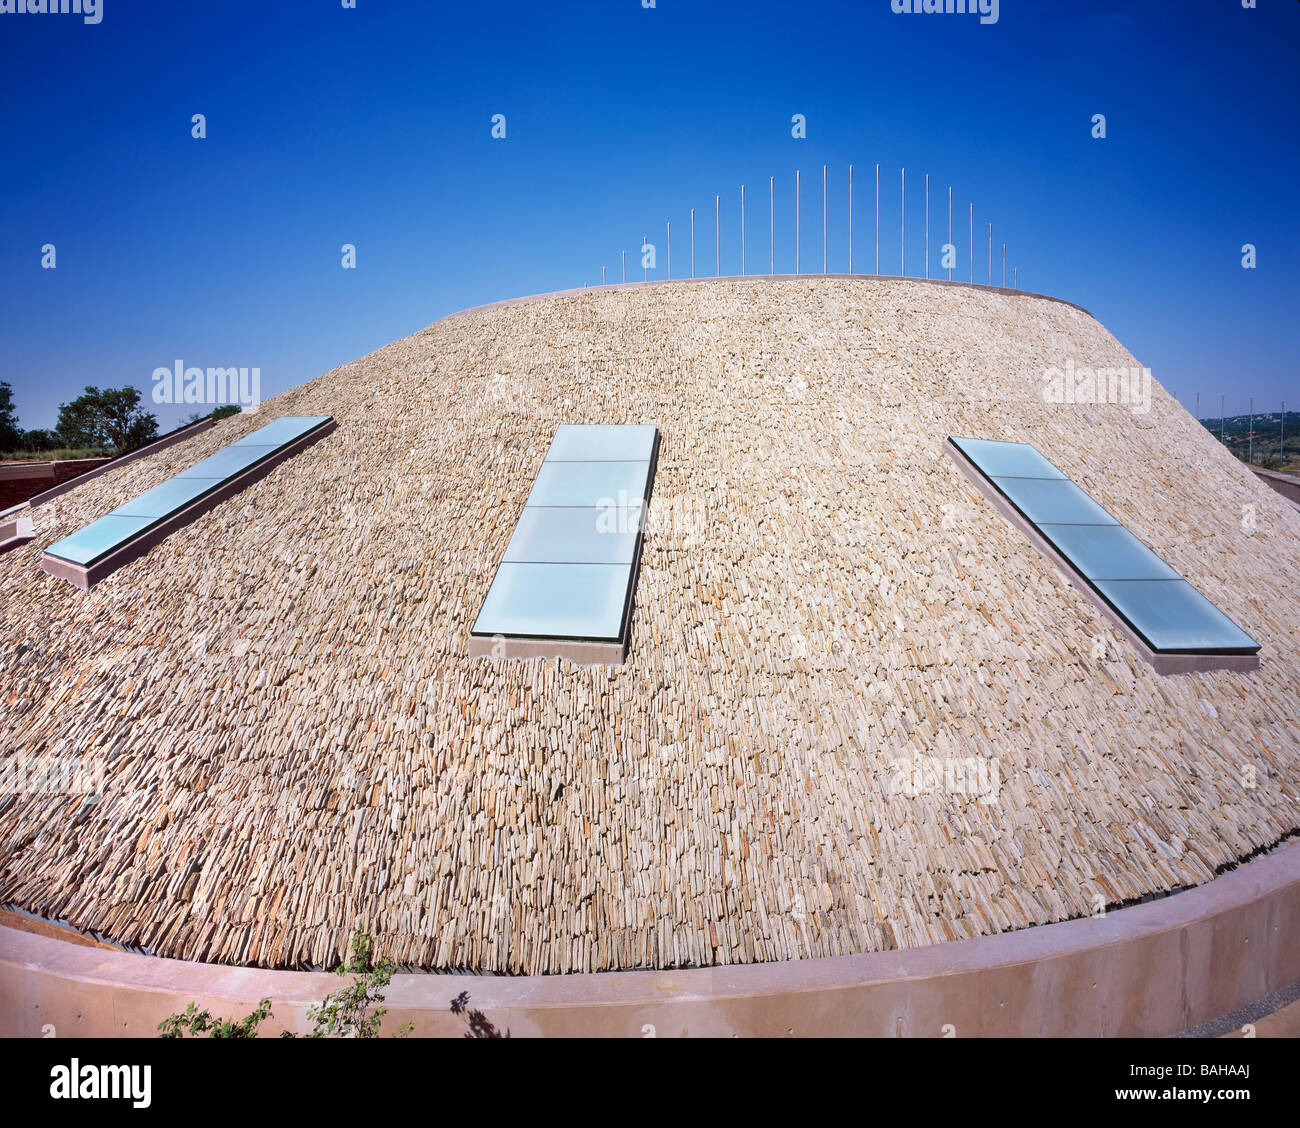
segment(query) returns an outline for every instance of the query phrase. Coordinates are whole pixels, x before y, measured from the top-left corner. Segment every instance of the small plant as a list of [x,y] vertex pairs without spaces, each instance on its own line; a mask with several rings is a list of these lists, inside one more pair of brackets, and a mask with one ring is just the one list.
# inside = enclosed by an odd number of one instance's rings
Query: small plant
[[[395,968],[386,960],[371,968],[372,943],[368,934],[358,932],[351,938],[348,958],[337,968],[335,974],[356,976],[351,985],[331,993],[318,1005],[307,1008],[307,1016],[314,1024],[308,1038],[377,1038],[386,1008],[381,1005]],[[199,1010],[192,1000],[183,1014],[172,1014],[157,1026],[162,1038],[181,1038],[186,1035],[219,1038],[252,1038],[257,1036],[258,1026],[272,1015],[270,998],[260,1000],[257,1010],[241,1020],[214,1019],[208,1009]],[[393,1032],[393,1037],[406,1037],[414,1029],[411,1023]],[[284,1038],[297,1037],[293,1032],[286,1030],[279,1035]]]
[[182,1038],[187,1033],[194,1037],[204,1037],[227,1039],[244,1039],[257,1037],[257,1029],[261,1022],[272,1016],[270,998],[261,999],[256,1010],[240,1021],[229,1019],[213,1019],[208,1009],[198,1010],[195,1003],[191,1001],[183,1014],[172,1014],[159,1025],[160,1037],[171,1039]]
[[[338,975],[352,975],[356,977],[350,986],[331,993],[319,1005],[308,1009],[307,1016],[315,1025],[308,1037],[377,1038],[386,1007],[376,1005],[383,1002],[384,992],[391,980],[394,967],[388,960],[370,968],[372,943],[368,934],[358,932],[350,941],[350,955],[336,971]],[[408,1023],[393,1033],[392,1037],[406,1037],[414,1026]]]

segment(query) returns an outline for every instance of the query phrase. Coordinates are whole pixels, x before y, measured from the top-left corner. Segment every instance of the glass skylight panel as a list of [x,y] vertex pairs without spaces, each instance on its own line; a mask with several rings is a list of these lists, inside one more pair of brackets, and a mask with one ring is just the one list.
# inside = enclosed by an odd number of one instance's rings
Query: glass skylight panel
[[[144,551],[172,529],[225,496],[264,475],[283,458],[335,429],[330,416],[284,417],[271,422],[237,442],[120,505],[105,516],[49,547],[42,558],[44,569],[85,588]],[[147,536],[158,526],[163,526],[158,536]]]
[[613,507],[635,505],[645,498],[649,479],[650,462],[604,461],[597,462],[547,461],[542,464],[527,502],[529,506]]
[[191,478],[173,477],[139,495],[110,512],[110,516],[129,516],[159,519],[167,517],[188,505],[220,484],[221,478]]
[[201,461],[176,476],[180,478],[226,478],[244,470],[273,453],[280,448],[272,445],[232,445]]
[[329,420],[331,416],[312,416],[294,417],[290,416],[277,418],[231,445],[238,447],[247,446],[282,446],[298,438]]
[[[1100,604],[1117,614],[1156,657],[1183,655],[1255,655],[1261,647],[1232,621],[1029,444],[952,437],[950,443],[982,480],[1010,503],[1014,511],[1054,547],[1070,570],[1079,576]],[[1186,670],[1188,666],[1166,666],[1163,672]]]
[[1186,581],[1102,580],[1095,583],[1099,591],[1150,643],[1153,649],[1167,651],[1187,651],[1222,650],[1252,653],[1259,649],[1259,644],[1245,633]]
[[1091,580],[1176,580],[1182,577],[1163,561],[1140,540],[1121,525],[1043,524],[1038,528],[1083,576]]
[[658,429],[650,425],[566,425],[559,425],[544,461],[650,461]]
[[618,512],[590,508],[559,508],[526,506],[503,558],[507,562],[631,564],[635,557],[637,542],[637,526],[626,521],[620,529]]
[[472,631],[477,634],[540,638],[611,641],[620,638],[631,569],[630,565],[572,563],[558,564],[505,562],[500,565]]
[[1065,475],[1029,444],[966,438],[953,438],[954,444],[974,462],[986,476],[1064,479]]
[[[621,662],[626,654],[630,616],[647,506],[658,449],[658,431],[653,426],[563,425],[556,431],[471,631],[471,656],[516,657],[557,656],[582,661]],[[496,639],[516,640],[516,646],[498,652]]]
[[1066,479],[1055,480],[1038,478],[993,477],[989,480],[1033,523],[1113,525],[1118,523],[1074,483]]
[[156,522],[154,518],[107,515],[92,522],[76,532],[50,546],[47,552],[78,564],[89,564],[126,542]]

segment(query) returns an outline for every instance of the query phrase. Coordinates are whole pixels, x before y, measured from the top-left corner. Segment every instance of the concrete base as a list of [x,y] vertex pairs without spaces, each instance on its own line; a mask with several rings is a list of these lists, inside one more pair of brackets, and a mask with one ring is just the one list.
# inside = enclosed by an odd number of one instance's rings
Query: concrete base
[[1067,582],[1091,602],[1149,664],[1161,675],[1183,674],[1222,669],[1244,673],[1257,669],[1261,662],[1258,654],[1171,653],[1155,651],[1114,611],[1067,559],[988,482],[983,475],[950,440],[945,440],[944,449],[984,498],[1033,544],[1044,555],[1053,562]]
[[0,522],[0,555],[35,538],[35,530],[34,521],[29,517],[19,516]]
[[179,511],[114,551],[88,565],[69,561],[47,552],[42,557],[42,570],[87,591],[105,577],[149,551],[173,532],[187,525],[222,502],[269,474],[272,469],[335,430],[337,423],[332,418],[283,448],[265,461],[250,468],[212,492]]
[[[499,1028],[517,1036],[942,1036],[950,1026],[957,1037],[1159,1036],[1188,1031],[1300,981],[1300,844],[1290,844],[1195,889],[1097,917],[923,948],[823,959],[676,971],[529,977],[398,974],[392,978],[385,1026],[413,1022],[417,1036],[462,1036],[465,1020],[450,1013],[450,1000],[462,993]],[[271,997],[274,1017],[263,1030],[309,1030],[305,1010],[344,983],[336,975],[214,966],[82,947],[49,937],[0,927],[0,1035],[39,1037],[48,1023],[58,1036],[155,1036],[157,1024],[192,1001],[223,1016],[245,1016],[262,997]]]

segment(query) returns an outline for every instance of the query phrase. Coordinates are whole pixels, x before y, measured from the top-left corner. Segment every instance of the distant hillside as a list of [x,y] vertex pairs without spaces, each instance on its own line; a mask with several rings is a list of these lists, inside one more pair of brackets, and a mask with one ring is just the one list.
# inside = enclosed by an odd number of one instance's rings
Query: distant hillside
[[1247,461],[1247,451],[1251,451],[1254,465],[1269,469],[1300,470],[1300,412],[1286,412],[1284,420],[1281,412],[1257,413],[1253,418],[1253,442],[1251,442],[1251,417],[1247,415],[1201,420],[1202,424],[1218,439],[1222,430],[1224,444],[1242,461]]

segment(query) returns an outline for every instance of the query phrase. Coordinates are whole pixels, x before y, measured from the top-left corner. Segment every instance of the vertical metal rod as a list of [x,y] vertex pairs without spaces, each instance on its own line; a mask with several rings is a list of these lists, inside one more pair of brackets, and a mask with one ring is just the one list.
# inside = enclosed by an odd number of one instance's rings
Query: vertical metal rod
[[1281,403],[1280,434],[1280,444],[1279,461],[1284,467],[1285,463],[1285,403],[1284,399]]
[[745,236],[746,228],[745,205],[745,185],[741,184],[741,241],[742,263],[742,276],[746,275],[746,259]]
[[1018,267],[1013,268],[1013,289],[1018,289]]
[[1253,395],[1250,399],[1249,411],[1250,411],[1248,430],[1248,464],[1253,466]]
[[849,237],[849,274],[852,275],[853,271],[853,167],[850,163],[849,170],[849,202],[848,215]]
[[970,205],[970,282],[973,283],[973,202]]
[[668,280],[672,279],[671,270],[671,222],[667,221],[666,227],[667,231],[666,238],[666,271]]
[[[952,248],[952,203],[953,193],[951,185],[948,194],[948,232],[947,247]],[[948,280],[952,280],[952,266],[948,267]]]
[[625,250],[621,252],[622,260],[622,282],[626,284],[626,252]]
[[900,217],[900,277],[905,277],[905,167],[901,171],[901,194]]
[[875,214],[876,253],[875,256],[875,272],[878,276],[880,272],[880,238],[879,215],[880,184],[879,177],[880,165],[877,162],[876,167]]
[[770,275],[774,275],[774,177],[770,177],[770,182],[769,186],[770,194],[770,250],[769,271]]
[[643,269],[643,281],[648,280],[648,269],[646,265],[646,255],[645,253],[648,246],[648,241],[647,237],[643,235],[642,255]]
[[827,167],[824,163],[823,171],[823,274],[827,274]]
[[925,268],[924,275],[927,280],[929,277],[929,255],[930,247],[929,242],[930,220],[929,195],[929,174],[925,174]]
[[1221,424],[1221,431],[1220,435],[1221,443],[1225,443],[1224,421],[1224,410],[1225,397],[1221,393],[1221,416],[1220,420]]
[[602,265],[602,286],[606,285],[606,266]]
[[991,285],[991,259],[992,237],[992,230],[993,226],[991,222],[988,225],[988,284]]
[[796,230],[795,255],[796,275],[800,274],[800,171],[796,170]]
[[691,216],[690,225],[691,230],[690,239],[691,276],[693,280],[696,276],[695,259],[695,210],[693,207],[690,213]]
[[1006,273],[1006,244],[1002,243],[1002,288],[1005,289]]
[[715,195],[715,276],[720,277],[720,195]]

